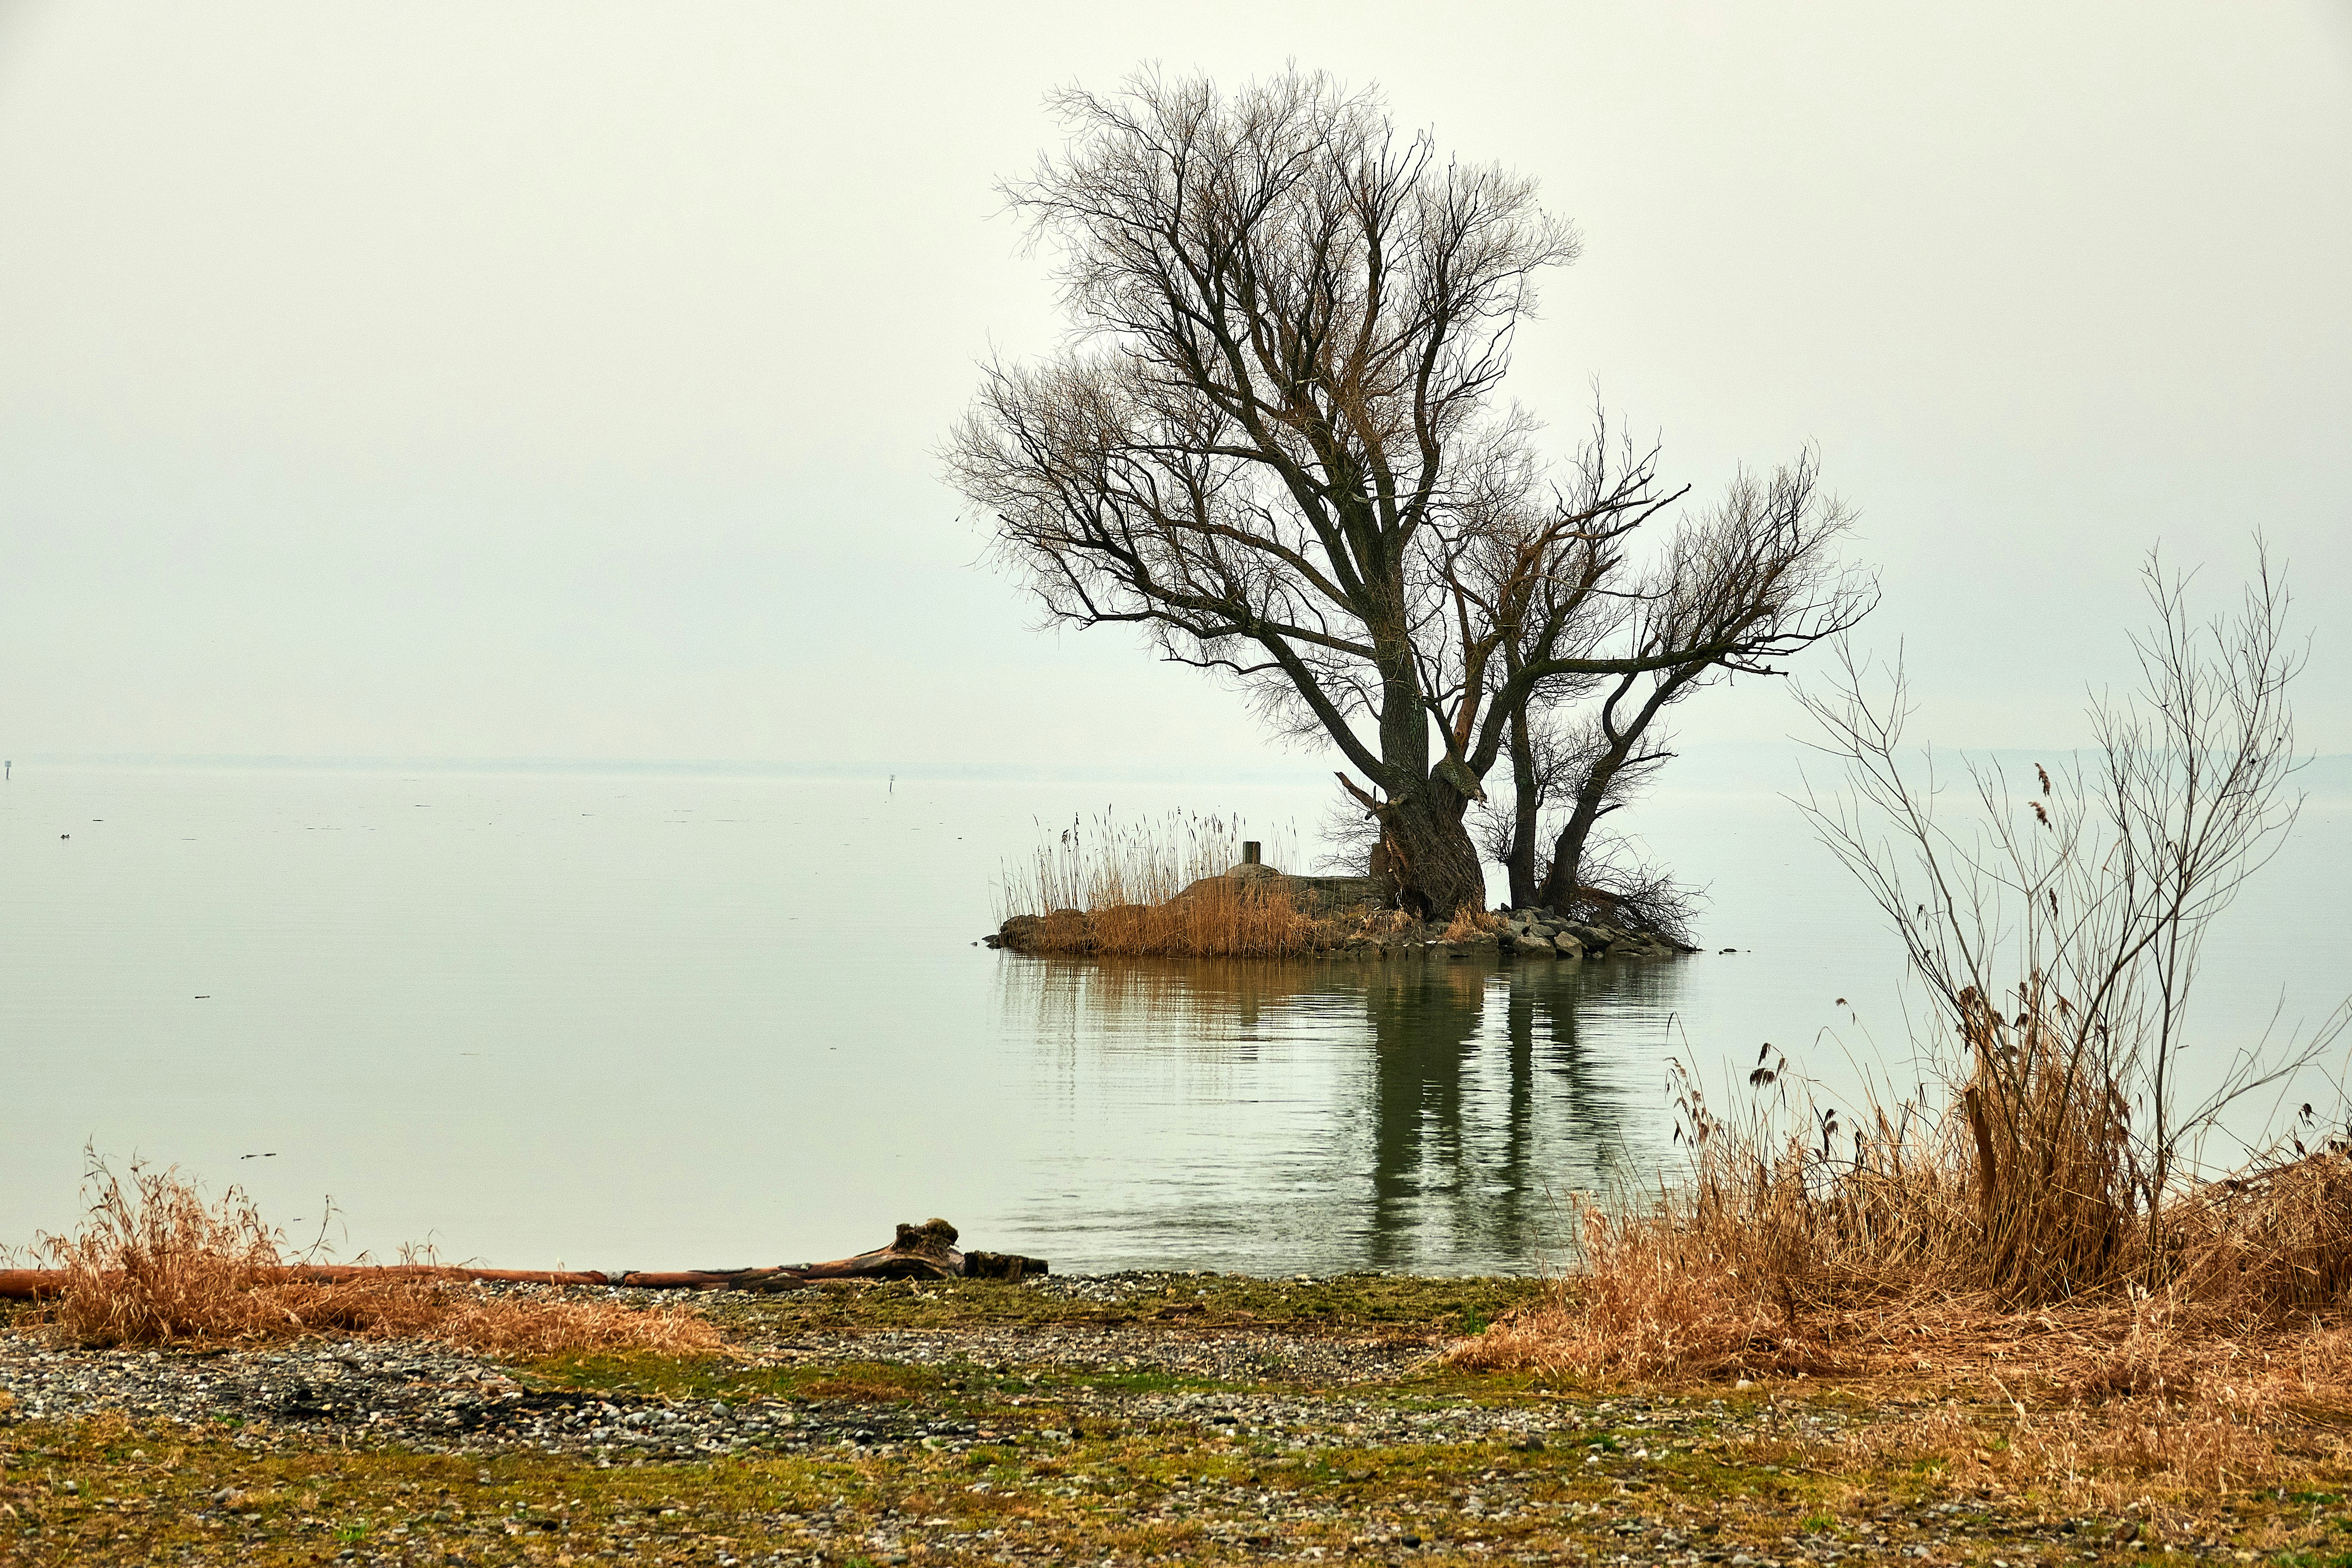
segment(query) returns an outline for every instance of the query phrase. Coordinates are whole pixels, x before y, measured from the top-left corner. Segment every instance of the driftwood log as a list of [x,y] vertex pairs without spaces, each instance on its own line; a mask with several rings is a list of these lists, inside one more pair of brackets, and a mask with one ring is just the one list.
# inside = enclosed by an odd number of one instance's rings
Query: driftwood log
[[[298,1265],[259,1273],[257,1282],[334,1284],[408,1279],[676,1289],[772,1292],[799,1289],[824,1281],[943,1280],[956,1279],[1018,1280],[1050,1273],[1047,1260],[1017,1255],[959,1250],[957,1227],[936,1217],[920,1226],[900,1224],[890,1244],[845,1258],[796,1266],[677,1271],[520,1270],[420,1265]],[[61,1294],[68,1274],[63,1269],[0,1269],[0,1300],[40,1300]]]

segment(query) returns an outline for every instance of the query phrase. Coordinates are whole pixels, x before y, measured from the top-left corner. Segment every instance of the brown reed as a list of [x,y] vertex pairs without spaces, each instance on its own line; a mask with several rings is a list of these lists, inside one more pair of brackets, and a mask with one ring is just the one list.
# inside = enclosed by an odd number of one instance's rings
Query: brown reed
[[[1029,917],[1037,922],[1024,931],[1022,945],[1030,952],[1130,957],[1295,957],[1336,944],[1333,929],[1302,909],[1279,878],[1230,879],[1223,874],[1240,861],[1244,827],[1242,819],[1177,811],[1157,821],[1124,822],[1105,812],[1045,837],[1029,865],[1008,873],[1001,890],[1000,921]],[[1274,860],[1296,856],[1295,844],[1287,834],[1272,843]]]
[[1542,1307],[1456,1350],[1465,1365],[1544,1367],[1603,1377],[1977,1376],[2005,1392],[2035,1379],[2076,1403],[2132,1407],[2047,1439],[2041,1451],[2169,1470],[2201,1486],[2242,1479],[2260,1445],[2245,1434],[2315,1409],[2352,1410],[2346,1318],[2352,1299],[2352,1131],[2324,1139],[2310,1104],[2269,1151],[2221,1176],[2199,1169],[2194,1142],[2235,1101],[2313,1067],[2352,1020],[2341,1007],[2300,1042],[2266,1040],[2228,1060],[2202,1104],[2177,1105],[2189,995],[2206,929],[2284,840],[2300,801],[2285,785],[2297,763],[2285,692],[2301,659],[2285,630],[2286,593],[2265,562],[2235,616],[2205,622],[2189,612],[2185,579],[2149,562],[2155,626],[2135,639],[2143,690],[2093,706],[2099,750],[2089,767],[2037,768],[2022,800],[1993,763],[1970,764],[1974,813],[1939,817],[1939,775],[1902,736],[1910,707],[1900,669],[1875,700],[1851,656],[1833,691],[1807,702],[1847,770],[1848,794],[1805,805],[1819,832],[1887,916],[1945,1026],[1920,1045],[1935,1096],[1867,1109],[1858,1128],[1811,1102],[1768,1046],[1748,1076],[1753,1096],[1735,1119],[1717,1117],[1688,1074],[1678,1070],[1678,1130],[1691,1158],[1684,1179],[1633,1204],[1581,1215],[1584,1268]]
[[95,1160],[87,1181],[92,1194],[82,1226],[70,1237],[39,1238],[34,1250],[65,1275],[64,1288],[44,1314],[51,1330],[79,1345],[207,1345],[281,1341],[315,1333],[435,1340],[488,1353],[519,1357],[637,1349],[677,1354],[715,1353],[722,1343],[709,1321],[688,1308],[646,1310],[540,1287],[494,1292],[425,1272],[331,1283],[294,1277],[283,1234],[265,1222],[249,1195],[235,1186],[212,1204],[175,1169],[132,1164],[127,1180]]
[[1686,1179],[1614,1212],[1591,1205],[1581,1214],[1582,1267],[1544,1307],[1456,1351],[1465,1364],[1540,1366],[1601,1375],[1698,1377],[1868,1372],[1901,1362],[1900,1347],[1964,1322],[1979,1337],[2003,1322],[2086,1325],[2123,1313],[2142,1342],[2160,1321],[2166,1342],[2305,1331],[2340,1315],[2352,1296],[2352,1149],[2338,1139],[2228,1177],[2158,1188],[2154,1214],[2128,1144],[2131,1108],[2095,1053],[2055,1018],[2027,1010],[2011,1024],[1988,1007],[1970,1013],[1966,1034],[1975,1069],[1935,1116],[1914,1106],[1875,1110],[1844,1152],[1836,1118],[1788,1093],[1787,1062],[1769,1054],[1749,1075],[1759,1097],[1737,1121],[1717,1116],[1679,1066],[1676,1134],[1692,1151]]

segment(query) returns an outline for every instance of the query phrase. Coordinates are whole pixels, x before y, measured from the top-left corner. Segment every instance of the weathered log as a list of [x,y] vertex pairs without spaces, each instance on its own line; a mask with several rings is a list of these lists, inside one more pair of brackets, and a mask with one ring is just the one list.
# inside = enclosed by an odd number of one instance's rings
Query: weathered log
[[805,1279],[947,1279],[964,1276],[964,1254],[954,1246],[960,1234],[951,1223],[934,1217],[919,1226],[900,1223],[893,1240],[885,1247],[834,1261],[806,1265],[793,1271]]
[[[920,1226],[899,1224],[894,1240],[884,1247],[841,1259],[803,1265],[706,1270],[611,1272],[499,1269],[427,1265],[299,1265],[258,1272],[257,1282],[341,1284],[362,1281],[408,1279],[764,1292],[796,1290],[821,1281],[976,1279],[1014,1281],[1051,1272],[1046,1260],[1017,1255],[959,1251],[957,1227],[936,1217]],[[42,1300],[62,1292],[68,1275],[61,1269],[0,1269],[0,1300]]]
[[782,1267],[772,1267],[726,1270],[627,1271],[599,1278],[602,1282],[634,1289],[771,1292],[805,1289],[811,1281]]
[[943,1219],[934,1218],[920,1226],[900,1224],[890,1244],[846,1258],[773,1268],[693,1271],[676,1274],[625,1274],[616,1282],[631,1287],[769,1291],[800,1289],[822,1281],[977,1279],[1013,1280],[1050,1272],[1047,1261],[1016,1255],[960,1251],[958,1228]]

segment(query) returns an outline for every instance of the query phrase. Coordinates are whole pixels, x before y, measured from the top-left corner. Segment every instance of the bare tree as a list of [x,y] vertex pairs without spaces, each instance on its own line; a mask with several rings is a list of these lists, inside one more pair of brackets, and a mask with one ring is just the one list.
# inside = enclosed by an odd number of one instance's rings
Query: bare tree
[[[1559,789],[1580,761],[1578,740],[1527,720],[1538,700],[1557,707],[1592,689],[1606,673],[1623,677],[1640,667],[1602,658],[1603,647],[1628,624],[1638,590],[1625,584],[1627,538],[1687,494],[1687,487],[1667,491],[1657,478],[1657,451],[1611,441],[1606,417],[1596,411],[1593,437],[1580,454],[1570,484],[1541,511],[1528,505],[1532,484],[1520,484],[1440,525],[1444,547],[1434,552],[1450,615],[1436,621],[1423,650],[1426,678],[1454,749],[1484,779],[1501,755],[1508,757],[1518,800],[1540,800],[1545,784]],[[1530,810],[1498,858],[1512,871],[1511,900],[1515,907],[1531,902],[1535,816]]]
[[[1580,462],[1580,483],[1538,528],[1475,517],[1470,522],[1483,547],[1466,547],[1446,581],[1460,604],[1465,682],[1475,684],[1481,663],[1502,673],[1485,714],[1487,734],[1465,746],[1482,771],[1498,743],[1509,758],[1514,792],[1507,835],[1496,835],[1489,849],[1508,871],[1511,902],[1568,911],[1604,892],[1585,875],[1587,847],[1601,820],[1628,805],[1673,752],[1656,722],[1666,709],[1710,685],[1740,674],[1777,675],[1798,652],[1855,626],[1876,605],[1875,579],[1835,559],[1851,514],[1819,490],[1817,464],[1810,453],[1762,481],[1743,473],[1707,513],[1677,525],[1661,558],[1638,576],[1626,575],[1623,540],[1688,491],[1664,491],[1655,479],[1656,454],[1622,446],[1611,462],[1604,426]],[[1655,893],[1660,874],[1644,868],[1640,879]],[[1489,648],[1469,635],[1472,624],[1486,626]]]
[[[1604,823],[1613,814],[1632,805],[1671,752],[1654,737],[1640,755],[1610,768],[1611,742],[1596,711],[1587,708],[1550,722],[1515,720],[1507,751],[1512,763],[1513,794],[1509,802],[1486,801],[1473,809],[1479,842],[1487,858],[1507,868],[1513,908],[1536,907],[1569,817],[1556,804],[1579,802],[1589,784],[1598,784],[1602,803],[1582,833],[1570,838],[1579,854],[1577,868],[1565,879],[1580,894],[1620,895],[1625,876],[1659,889],[1672,879],[1663,868],[1634,864],[1620,841],[1608,837]],[[1557,913],[1574,913],[1571,904],[1556,904]],[[1602,851],[1603,838],[1615,847]],[[1616,878],[1601,870],[1604,861]]]
[[[1581,764],[1567,820],[1558,830],[1545,876],[1531,902],[1565,910],[1578,899],[1586,847],[1597,822],[1623,805],[1673,753],[1654,726],[1664,710],[1720,679],[1782,673],[1790,657],[1853,627],[1876,605],[1877,584],[1870,574],[1840,563],[1833,552],[1851,526],[1847,509],[1819,492],[1817,462],[1810,452],[1763,481],[1742,473],[1707,514],[1677,529],[1667,552],[1632,602],[1623,640],[1632,668],[1611,679],[1576,738],[1575,753]],[[1546,694],[1538,686],[1514,713],[1529,729]],[[1517,802],[1522,814],[1540,813],[1544,796],[1537,789]]]
[[[1620,566],[1607,538],[1659,504],[1645,467],[1599,495],[1529,521],[1529,422],[1494,401],[1537,273],[1575,258],[1573,233],[1538,206],[1533,183],[1495,166],[1443,159],[1427,134],[1400,133],[1376,99],[1297,71],[1225,97],[1205,80],[1141,75],[1110,97],[1073,90],[1055,100],[1070,142],[1005,194],[1054,248],[1076,343],[1043,365],[992,363],[947,454],[955,482],[995,518],[997,555],[1024,574],[1053,622],[1142,626],[1165,657],[1234,679],[1278,725],[1326,739],[1371,786],[1357,792],[1381,823],[1382,857],[1408,908],[1442,913],[1483,900],[1484,877],[1462,818],[1503,746],[1510,708],[1548,679],[1666,669],[1696,650],[1661,644],[1624,656],[1582,647],[1576,614],[1550,612]],[[1465,593],[1472,563],[1508,563],[1550,637],[1499,631],[1491,618],[1512,599]],[[1675,621],[1706,635],[1704,615]]]
[[[1864,670],[1849,654],[1835,686],[1806,700],[1849,781],[1846,794],[1800,804],[1897,931],[1963,1054],[1947,1065],[1969,1130],[1990,1231],[2017,1270],[2063,1269],[2074,1280],[2095,1274],[2140,1225],[2152,1268],[2168,1256],[2158,1226],[2187,1149],[2238,1098],[2303,1069],[2346,1026],[2342,1008],[2300,1044],[2259,1042],[2214,1065],[2204,1097],[2179,1105],[2189,996],[2205,933],[2256,869],[2279,849],[2299,810],[2288,687],[2303,658],[2285,633],[2288,596],[2265,555],[2236,616],[2199,624],[2188,610],[2185,581],[2151,554],[2143,573],[2156,624],[2134,641],[2143,681],[2137,694],[2093,703],[2096,751],[2088,767],[2040,768],[2021,793],[1990,763],[1969,767],[1970,806],[1954,820],[1931,757],[1904,742],[1909,706],[1899,664],[1884,696],[1867,696]],[[2063,1150],[2083,1150],[2053,1177]]]

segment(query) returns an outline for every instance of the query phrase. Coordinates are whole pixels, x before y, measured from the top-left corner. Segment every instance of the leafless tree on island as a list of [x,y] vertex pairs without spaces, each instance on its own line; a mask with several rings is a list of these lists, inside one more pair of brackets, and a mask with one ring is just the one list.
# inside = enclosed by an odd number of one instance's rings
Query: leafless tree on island
[[1055,253],[1075,345],[1039,365],[992,363],[947,454],[958,487],[996,519],[996,553],[1025,574],[1052,622],[1140,626],[1165,657],[1232,678],[1277,725],[1326,738],[1371,786],[1357,792],[1380,822],[1382,856],[1407,908],[1443,914],[1484,901],[1484,874],[1464,819],[1515,725],[1587,681],[1657,677],[1697,659],[1709,668],[1761,667],[1780,647],[1756,630],[1790,618],[1772,589],[1763,619],[1730,612],[1754,586],[1700,582],[1687,573],[1758,564],[1701,527],[1665,578],[1633,579],[1617,542],[1665,505],[1651,459],[1584,468],[1555,505],[1530,506],[1544,477],[1529,448],[1533,422],[1496,400],[1537,273],[1575,258],[1574,234],[1538,207],[1532,182],[1495,166],[1443,159],[1428,135],[1399,132],[1376,98],[1295,71],[1226,97],[1203,79],[1140,75],[1110,97],[1070,90],[1054,100],[1070,141],[1004,193]]
[[[1674,752],[1659,721],[1667,709],[1706,687],[1739,675],[1779,675],[1794,654],[1854,626],[1876,603],[1876,583],[1834,556],[1850,522],[1845,508],[1819,492],[1817,464],[1809,453],[1764,480],[1743,473],[1708,512],[1677,526],[1663,556],[1616,604],[1606,631],[1611,644],[1636,668],[1601,678],[1555,676],[1535,684],[1510,710],[1514,806],[1511,836],[1501,858],[1510,875],[1513,902],[1571,911],[1598,879],[1586,875],[1588,848],[1601,820],[1629,804]],[[1553,632],[1534,627],[1535,654],[1557,657]],[[1546,820],[1558,803],[1566,803],[1565,819]],[[1545,836],[1550,840],[1540,866],[1537,849]],[[1644,902],[1654,902],[1663,889],[1652,884]]]

